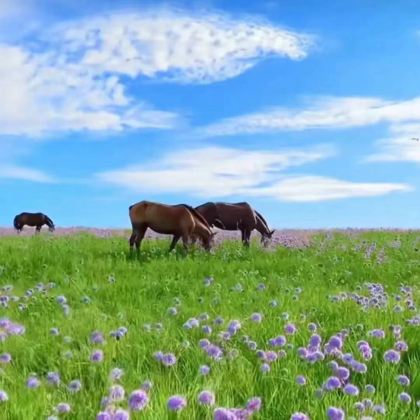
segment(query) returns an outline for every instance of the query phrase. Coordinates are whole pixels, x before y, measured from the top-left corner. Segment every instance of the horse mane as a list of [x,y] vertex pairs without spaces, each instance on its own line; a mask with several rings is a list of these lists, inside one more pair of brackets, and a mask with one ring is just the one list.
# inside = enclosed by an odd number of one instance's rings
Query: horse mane
[[262,215],[258,212],[255,210],[254,209],[255,214],[259,217],[267,229],[268,230],[269,230],[268,225],[266,221]]
[[211,205],[215,206],[217,204],[213,202],[207,202],[205,203],[195,207],[195,209],[196,209],[207,206]]
[[53,227],[54,225],[53,221],[46,215],[44,215],[45,221],[46,219],[47,224],[49,227]]
[[181,204],[178,206],[182,206],[186,208],[197,218],[211,231],[210,226],[205,218],[194,208],[193,207],[186,204]]

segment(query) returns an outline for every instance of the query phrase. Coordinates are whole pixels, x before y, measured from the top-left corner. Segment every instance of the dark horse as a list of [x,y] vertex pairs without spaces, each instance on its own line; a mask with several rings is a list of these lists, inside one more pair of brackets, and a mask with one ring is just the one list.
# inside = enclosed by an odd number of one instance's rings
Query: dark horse
[[197,207],[196,210],[204,216],[210,226],[214,226],[224,230],[241,230],[242,241],[245,246],[249,246],[251,232],[255,229],[261,234],[261,241],[265,246],[268,240],[272,237],[274,230],[269,230],[267,223],[261,214],[256,211],[246,202],[234,203],[212,202],[208,202]]
[[210,250],[212,239],[214,235],[204,217],[199,214],[195,209],[185,204],[179,205],[168,205],[146,201],[141,201],[129,207],[129,215],[132,225],[132,234],[129,241],[131,251],[135,245],[138,251],[147,229],[148,228],[162,234],[172,234],[173,236],[169,251],[173,250],[177,242],[182,238],[184,249],[187,250],[189,240],[192,236],[196,236],[200,238],[206,250]]
[[29,213],[25,212],[15,216],[13,224],[16,230],[20,233],[25,225],[32,226],[36,226],[36,232],[39,233],[43,225],[47,225],[51,232],[55,230],[54,222],[46,215],[42,213]]

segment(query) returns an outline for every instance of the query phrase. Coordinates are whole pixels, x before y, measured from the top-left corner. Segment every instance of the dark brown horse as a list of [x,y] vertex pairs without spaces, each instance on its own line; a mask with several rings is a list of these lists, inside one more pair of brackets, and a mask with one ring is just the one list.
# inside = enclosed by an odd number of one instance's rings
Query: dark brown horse
[[205,249],[210,250],[215,233],[212,232],[205,218],[193,208],[185,204],[177,205],[168,205],[146,201],[141,201],[129,207],[129,214],[132,225],[132,234],[129,241],[131,251],[135,245],[138,251],[148,227],[158,233],[174,235],[169,250],[172,251],[181,237],[185,250],[187,250],[189,239],[193,236],[200,238]]
[[25,212],[15,216],[13,224],[16,230],[20,233],[25,225],[32,226],[36,226],[36,232],[39,233],[43,225],[47,225],[51,232],[55,230],[54,222],[46,215],[42,213],[31,213]]
[[195,208],[207,221],[210,227],[214,226],[224,230],[240,230],[242,241],[245,246],[249,246],[251,232],[255,229],[261,234],[261,242],[265,244],[271,238],[274,231],[269,229],[267,223],[261,214],[256,211],[246,202],[235,203],[209,202]]

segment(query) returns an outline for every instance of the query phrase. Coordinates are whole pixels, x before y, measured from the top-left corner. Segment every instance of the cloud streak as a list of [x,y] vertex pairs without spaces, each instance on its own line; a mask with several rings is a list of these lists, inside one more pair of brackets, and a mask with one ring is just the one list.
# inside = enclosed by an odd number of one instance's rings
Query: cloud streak
[[373,125],[383,122],[387,123],[420,122],[420,96],[404,101],[388,101],[380,98],[360,97],[318,97],[307,100],[302,108],[293,109],[283,108],[274,108],[255,113],[225,119],[198,130],[205,136],[228,136],[232,135],[266,133],[284,131],[298,131],[312,129],[340,129]]
[[185,193],[202,198],[217,198],[237,196],[250,197],[263,197],[281,201],[302,202],[318,201],[356,197],[364,197],[387,194],[393,192],[410,191],[411,187],[405,184],[383,183],[359,183],[318,176],[301,176],[285,175],[287,169],[319,161],[335,155],[335,150],[329,146],[319,146],[311,149],[271,151],[250,151],[217,147],[176,152],[166,156],[158,163],[142,167],[133,166],[97,174],[96,178],[101,182],[140,193]]
[[12,164],[6,164],[0,163],[0,179],[8,179],[15,180],[28,181],[38,183],[52,183],[57,182],[51,176],[42,171]]

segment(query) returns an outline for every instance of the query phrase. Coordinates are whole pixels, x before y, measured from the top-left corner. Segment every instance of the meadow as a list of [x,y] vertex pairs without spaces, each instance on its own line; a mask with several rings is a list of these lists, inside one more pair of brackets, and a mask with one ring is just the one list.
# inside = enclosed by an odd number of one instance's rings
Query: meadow
[[265,250],[255,238],[248,251],[236,241],[224,240],[210,255],[198,249],[185,257],[180,250],[168,255],[168,240],[145,240],[139,257],[130,256],[126,236],[99,237],[89,234],[0,237],[0,419],[20,420],[56,418],[77,419],[296,419],[349,419],[353,418],[420,419],[420,325],[419,296],[420,274],[420,232],[350,231],[340,232],[316,232],[306,242],[289,240]]

